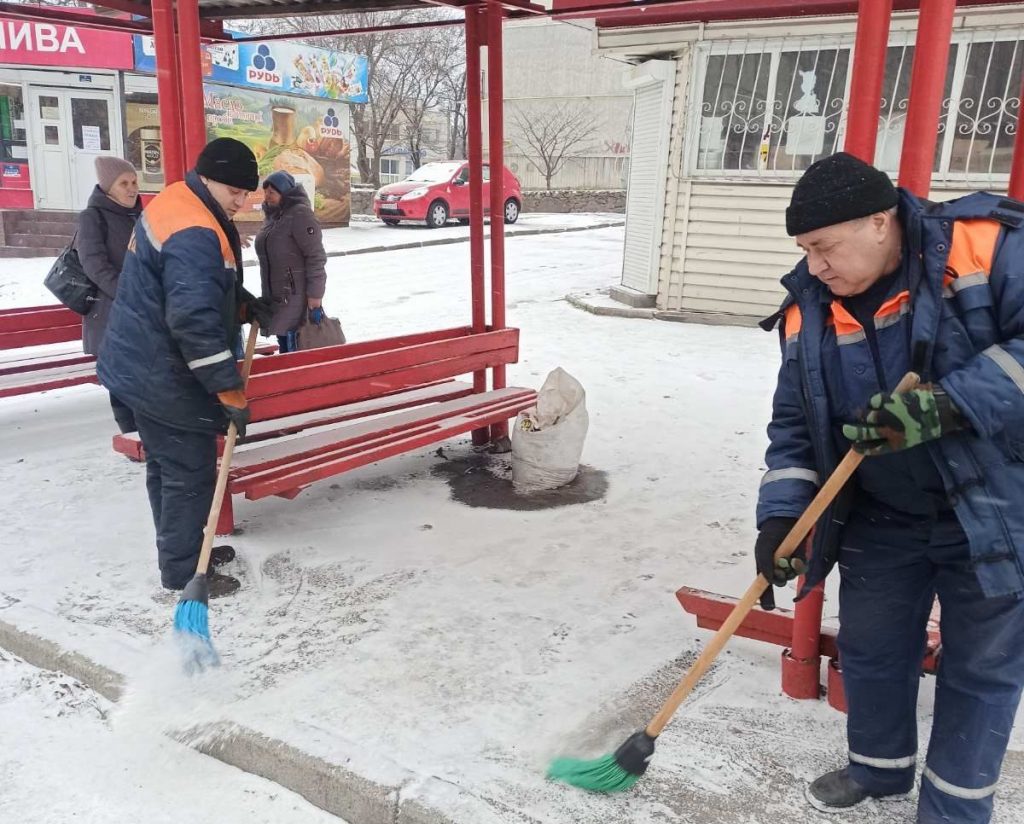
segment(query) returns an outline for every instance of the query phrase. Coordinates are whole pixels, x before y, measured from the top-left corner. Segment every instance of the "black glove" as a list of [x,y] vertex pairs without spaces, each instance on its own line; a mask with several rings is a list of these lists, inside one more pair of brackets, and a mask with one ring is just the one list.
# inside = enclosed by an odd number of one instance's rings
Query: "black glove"
[[[789,557],[775,560],[775,553],[796,522],[797,518],[781,517],[774,517],[766,520],[761,527],[756,541],[754,550],[757,572],[762,575],[774,586],[783,586],[789,581],[805,572],[806,568],[806,556],[802,547]],[[769,587],[762,595],[760,601],[762,609],[770,611],[775,608],[773,587]]]
[[236,442],[242,442],[246,433],[246,428],[251,419],[251,414],[243,390],[232,390],[217,394],[228,421],[235,424],[237,435]]
[[266,298],[257,298],[242,287],[239,294],[239,320],[243,323],[250,323],[255,320],[264,334],[268,334],[273,314],[273,305],[271,300]]

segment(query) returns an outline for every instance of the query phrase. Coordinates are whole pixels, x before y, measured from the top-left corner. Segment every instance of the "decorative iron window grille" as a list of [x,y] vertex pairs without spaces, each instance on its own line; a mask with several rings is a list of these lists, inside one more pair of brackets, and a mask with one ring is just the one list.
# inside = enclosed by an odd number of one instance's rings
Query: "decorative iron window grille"
[[[848,106],[852,37],[808,37],[771,41],[731,41],[703,44],[697,48],[688,161],[691,176],[792,180],[817,159],[842,148]],[[1018,120],[1024,51],[1024,27],[957,31],[952,42],[942,111],[937,127],[939,138],[935,162],[936,180],[972,186],[983,185],[1006,186]],[[912,34],[899,34],[892,39],[887,53],[875,164],[894,174],[899,168],[914,51]]]

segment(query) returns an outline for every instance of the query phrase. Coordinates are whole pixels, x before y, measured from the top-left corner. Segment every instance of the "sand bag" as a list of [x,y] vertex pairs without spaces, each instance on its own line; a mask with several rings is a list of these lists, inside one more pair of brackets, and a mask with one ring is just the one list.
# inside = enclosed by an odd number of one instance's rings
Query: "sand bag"
[[581,384],[561,368],[556,368],[547,377],[539,392],[536,405],[518,415],[511,437],[512,447],[512,474],[514,487],[520,492],[532,492],[557,488],[569,483],[576,477],[589,422],[585,401],[585,392]]

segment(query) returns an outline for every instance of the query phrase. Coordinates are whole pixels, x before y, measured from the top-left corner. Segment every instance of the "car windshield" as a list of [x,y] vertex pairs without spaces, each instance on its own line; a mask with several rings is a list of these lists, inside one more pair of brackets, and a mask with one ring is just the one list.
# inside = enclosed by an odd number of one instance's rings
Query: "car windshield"
[[410,175],[405,182],[418,183],[438,183],[448,181],[458,170],[462,164],[458,161],[453,163],[429,163],[422,166]]

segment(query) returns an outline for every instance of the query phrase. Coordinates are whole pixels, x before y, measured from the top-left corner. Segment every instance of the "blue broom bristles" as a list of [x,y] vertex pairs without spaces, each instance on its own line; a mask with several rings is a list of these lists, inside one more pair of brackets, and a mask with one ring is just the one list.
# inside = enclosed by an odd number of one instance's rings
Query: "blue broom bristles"
[[219,665],[220,659],[211,642],[208,623],[208,606],[204,602],[193,600],[181,600],[176,607],[174,617],[174,630],[184,649],[186,670],[191,673],[201,671],[206,668]]

